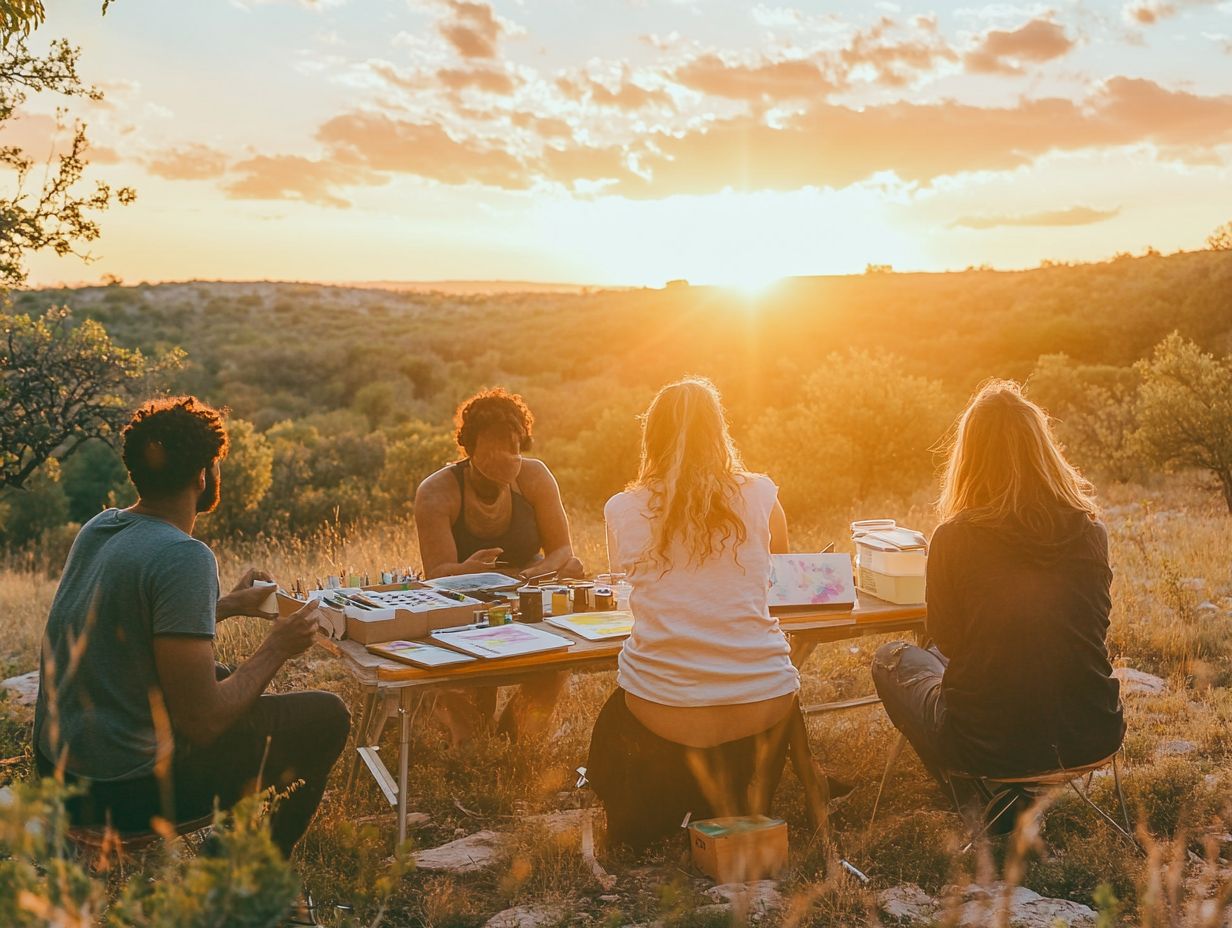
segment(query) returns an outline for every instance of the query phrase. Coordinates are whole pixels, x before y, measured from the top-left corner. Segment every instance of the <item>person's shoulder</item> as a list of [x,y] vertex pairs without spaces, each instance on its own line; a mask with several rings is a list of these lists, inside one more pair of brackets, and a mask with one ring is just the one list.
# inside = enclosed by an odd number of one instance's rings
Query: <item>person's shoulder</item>
[[648,493],[644,488],[630,488],[613,494],[606,502],[604,506],[604,517],[616,516],[634,510],[641,510],[645,504],[645,499]]
[[458,495],[457,479],[454,474],[455,464],[449,464],[439,469],[421,481],[416,489],[414,503],[417,508],[422,504],[430,505],[434,503],[447,502]]
[[555,477],[545,463],[537,458],[528,458],[524,457],[518,477],[518,483],[521,489],[530,491],[545,490],[549,491],[556,486]]
[[737,484],[747,491],[777,494],[779,487],[771,477],[765,474],[756,472],[741,472],[736,475]]
[[150,560],[162,570],[217,573],[217,562],[214,553],[207,543],[191,536],[184,535],[165,544]]

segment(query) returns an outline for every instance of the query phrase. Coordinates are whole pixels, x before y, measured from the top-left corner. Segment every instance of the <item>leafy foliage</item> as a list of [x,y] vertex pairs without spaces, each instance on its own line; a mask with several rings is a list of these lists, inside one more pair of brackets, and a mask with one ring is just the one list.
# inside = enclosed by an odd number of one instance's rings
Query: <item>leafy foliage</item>
[[[24,257],[30,253],[49,248],[59,255],[78,254],[79,243],[94,241],[101,232],[94,216],[116,202],[124,206],[135,201],[135,191],[127,186],[116,189],[99,180],[88,193],[77,190],[86,170],[89,145],[85,125],[78,120],[71,127],[72,138],[65,149],[54,155],[41,181],[31,189],[30,183],[36,162],[16,145],[0,146],[0,169],[9,169],[15,177],[15,190],[0,197],[0,295],[25,282]],[[0,5],[0,126],[14,117],[29,95],[45,93],[101,101],[101,92],[83,82],[76,69],[81,51],[62,38],[51,43],[47,54],[32,54],[27,45],[28,34],[43,21],[43,4],[37,0],[4,0]]]
[[1139,438],[1147,454],[1160,465],[1192,467],[1210,472],[1220,484],[1228,509],[1232,513],[1232,357],[1217,358],[1173,332],[1156,347],[1151,357],[1140,362],[1136,367],[1142,379],[1138,398]]
[[149,392],[153,384],[180,363],[181,353],[172,350],[151,363],[140,351],[118,347],[98,323],[87,319],[74,327],[68,309],[52,307],[40,318],[0,313],[0,485],[19,489],[49,458],[67,458],[90,438],[113,439],[137,398]]

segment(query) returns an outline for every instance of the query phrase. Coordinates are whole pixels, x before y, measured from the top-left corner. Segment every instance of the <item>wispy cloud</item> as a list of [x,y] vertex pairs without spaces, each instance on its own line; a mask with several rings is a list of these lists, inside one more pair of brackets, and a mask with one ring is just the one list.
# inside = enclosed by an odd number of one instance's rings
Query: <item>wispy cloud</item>
[[1084,206],[1075,206],[1068,209],[1011,215],[967,216],[956,219],[950,226],[978,230],[984,230],[1002,227],[1063,227],[1091,225],[1112,219],[1120,213],[1120,208],[1101,210]]

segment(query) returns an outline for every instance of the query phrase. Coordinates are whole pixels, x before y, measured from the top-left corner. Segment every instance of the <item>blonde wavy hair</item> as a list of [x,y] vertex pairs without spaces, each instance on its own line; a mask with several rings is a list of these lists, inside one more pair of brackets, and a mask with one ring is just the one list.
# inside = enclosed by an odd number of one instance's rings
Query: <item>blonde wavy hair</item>
[[719,392],[708,379],[688,378],[664,386],[654,397],[642,419],[641,462],[638,476],[629,489],[649,489],[652,532],[649,548],[643,555],[651,565],[665,572],[673,567],[670,552],[673,543],[680,540],[688,554],[690,563],[700,563],[721,553],[728,545],[737,546],[747,539],[747,528],[735,508],[744,467],[740,454],[732,441]]
[[1047,535],[1066,510],[1083,512],[1094,521],[1099,515],[1092,484],[1067,460],[1054,436],[1047,413],[1024,396],[1021,386],[1014,381],[992,380],[981,386],[955,424],[938,502],[942,521],[948,521],[963,513],[972,521],[996,525],[1013,519],[1033,533]]

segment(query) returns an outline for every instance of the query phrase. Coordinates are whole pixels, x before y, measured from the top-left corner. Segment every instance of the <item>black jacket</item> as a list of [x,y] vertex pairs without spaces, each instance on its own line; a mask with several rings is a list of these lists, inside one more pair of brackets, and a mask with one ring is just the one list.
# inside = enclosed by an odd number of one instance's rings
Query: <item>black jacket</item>
[[988,775],[1019,775],[1075,767],[1107,757],[1119,747],[1125,731],[1117,681],[1112,677],[1105,639],[1109,623],[1111,574],[1106,529],[1083,513],[1069,510],[1059,515],[1046,538],[1017,524],[985,525],[965,513],[938,527],[931,541],[927,569],[928,630],[935,644],[950,659],[942,683],[946,712],[941,734],[951,757],[960,758],[968,773]]

